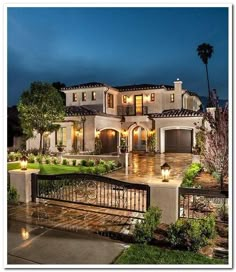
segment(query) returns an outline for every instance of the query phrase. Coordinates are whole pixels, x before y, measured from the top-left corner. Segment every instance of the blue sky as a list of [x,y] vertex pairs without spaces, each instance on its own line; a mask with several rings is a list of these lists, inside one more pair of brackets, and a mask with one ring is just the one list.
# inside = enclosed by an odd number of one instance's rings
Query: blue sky
[[172,84],[177,77],[183,81],[184,88],[196,92],[200,95],[207,95],[207,86],[205,68],[196,51],[197,46],[204,42],[209,43],[214,46],[214,53],[209,62],[209,74],[211,87],[217,89],[218,95],[222,98],[228,98],[228,13],[227,8],[21,8],[8,8],[8,105],[13,105],[17,103],[22,92],[29,87],[32,81],[42,81],[51,82],[60,81],[68,86],[93,81],[103,82],[113,86],[118,85],[139,84],[143,83]]

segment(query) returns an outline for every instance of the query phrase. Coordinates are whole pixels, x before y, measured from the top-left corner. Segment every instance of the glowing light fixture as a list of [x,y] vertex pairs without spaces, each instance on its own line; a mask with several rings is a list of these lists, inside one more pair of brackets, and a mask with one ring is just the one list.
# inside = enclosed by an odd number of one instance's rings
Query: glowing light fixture
[[164,182],[168,182],[169,180],[170,171],[171,167],[166,163],[165,163],[161,166],[162,180]]
[[24,155],[23,155],[20,160],[21,171],[22,170],[27,170],[28,158]]

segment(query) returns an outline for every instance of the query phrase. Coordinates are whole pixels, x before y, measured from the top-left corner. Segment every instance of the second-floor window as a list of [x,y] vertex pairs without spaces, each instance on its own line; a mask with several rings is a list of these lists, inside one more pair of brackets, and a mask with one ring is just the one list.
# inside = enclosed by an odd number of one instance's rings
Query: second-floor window
[[114,99],[113,94],[108,93],[107,100],[108,104],[108,108],[114,108]]
[[172,104],[175,100],[174,94],[170,94],[170,101]]
[[127,96],[125,94],[123,97],[123,103],[127,103]]
[[94,90],[92,93],[92,99],[93,101],[96,100],[96,92]]
[[82,92],[82,101],[86,101],[86,93],[84,92]]
[[73,93],[73,99],[72,97],[73,101],[73,102],[77,102],[78,98],[77,93]]
[[151,101],[154,102],[155,100],[155,93],[151,93]]

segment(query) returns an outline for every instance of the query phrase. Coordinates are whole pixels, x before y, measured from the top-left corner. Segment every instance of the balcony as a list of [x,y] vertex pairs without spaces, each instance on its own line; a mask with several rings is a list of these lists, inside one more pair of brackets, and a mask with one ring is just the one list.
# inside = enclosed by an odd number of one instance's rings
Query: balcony
[[144,106],[140,108],[135,110],[135,106],[133,105],[127,105],[125,106],[117,106],[117,115],[122,116],[128,116],[143,115],[147,115],[148,113],[148,107],[146,106]]

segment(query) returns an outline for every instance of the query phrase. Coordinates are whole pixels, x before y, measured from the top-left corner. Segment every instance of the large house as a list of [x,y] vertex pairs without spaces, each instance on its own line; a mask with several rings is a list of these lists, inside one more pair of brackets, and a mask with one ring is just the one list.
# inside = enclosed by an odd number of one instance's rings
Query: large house
[[[110,154],[118,152],[121,138],[125,138],[129,151],[148,151],[147,140],[150,134],[155,136],[156,142],[155,150],[162,153],[167,152],[179,152],[188,153],[192,152],[192,148],[195,144],[195,138],[196,132],[195,123],[202,120],[201,103],[198,95],[183,88],[181,80],[177,79],[173,86],[165,85],[147,84],[123,86],[118,86],[114,87],[101,83],[94,82],[67,87],[60,90],[66,94],[66,116],[63,122],[60,123],[60,129],[50,134],[45,134],[43,139],[44,147],[48,148],[52,151],[57,151],[57,144],[64,144],[66,152],[78,151],[83,152],[94,151],[97,138],[100,141],[102,154]],[[27,140],[27,149],[38,148],[39,144],[39,135],[36,134],[34,138]]]

